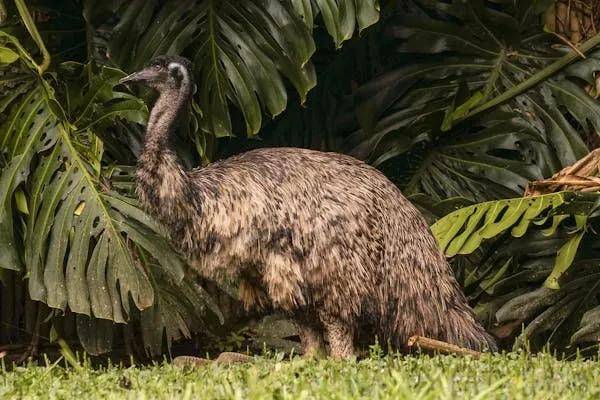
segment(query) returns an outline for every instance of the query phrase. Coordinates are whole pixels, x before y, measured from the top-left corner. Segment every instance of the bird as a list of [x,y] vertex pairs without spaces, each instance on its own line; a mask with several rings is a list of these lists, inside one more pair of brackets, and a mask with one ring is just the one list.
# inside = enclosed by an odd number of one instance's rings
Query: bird
[[172,140],[195,90],[191,62],[182,56],[158,56],[142,69],[121,79],[120,83],[145,85],[159,93],[150,113],[136,172],[136,193],[143,208],[166,227],[173,245],[202,276],[217,282],[233,282],[239,289],[239,299],[247,309],[275,310],[289,316],[297,326],[303,352],[306,357],[329,356],[338,360],[356,357],[359,338],[368,336],[403,352],[410,336],[420,335],[476,350],[496,350],[495,342],[478,321],[426,222],[418,210],[382,172],[364,162],[347,155],[299,148],[259,148],[191,169],[183,168],[172,146]]

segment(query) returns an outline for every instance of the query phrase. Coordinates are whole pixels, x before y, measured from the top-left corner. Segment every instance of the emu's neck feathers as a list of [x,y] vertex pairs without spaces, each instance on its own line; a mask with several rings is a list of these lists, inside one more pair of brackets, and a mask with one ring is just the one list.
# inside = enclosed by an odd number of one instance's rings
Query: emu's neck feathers
[[137,193],[142,204],[164,222],[172,223],[179,218],[185,218],[186,210],[189,206],[189,185],[187,172],[181,166],[174,151],[170,147],[170,139],[176,128],[176,124],[179,114],[184,110],[190,94],[189,81],[184,80],[179,88],[170,88],[162,91],[150,114],[147,129],[143,151],[139,158],[137,174]]

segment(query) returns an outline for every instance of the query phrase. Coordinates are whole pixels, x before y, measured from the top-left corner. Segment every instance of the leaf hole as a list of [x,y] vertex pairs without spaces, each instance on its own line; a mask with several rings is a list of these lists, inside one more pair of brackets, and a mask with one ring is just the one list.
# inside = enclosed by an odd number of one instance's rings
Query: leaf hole
[[501,221],[504,217],[509,207],[507,206],[509,205],[503,205],[501,210],[500,211],[497,215],[493,222],[493,223],[497,223]]
[[520,151],[512,149],[491,149],[485,153],[489,155],[495,157],[512,160],[523,161],[524,159]]

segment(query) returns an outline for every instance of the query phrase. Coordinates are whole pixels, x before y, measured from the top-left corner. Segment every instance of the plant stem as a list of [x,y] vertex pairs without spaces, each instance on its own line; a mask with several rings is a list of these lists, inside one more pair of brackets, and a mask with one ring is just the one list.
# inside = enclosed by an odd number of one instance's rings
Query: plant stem
[[1,25],[6,21],[8,16],[4,2],[4,0],[0,0],[0,25]]
[[43,59],[42,64],[40,65],[36,63],[36,67],[40,76],[44,73],[49,67],[51,61],[51,57],[44,43],[32,17],[28,10],[24,0],[15,0],[16,5],[20,16],[24,24],[31,36],[34,41],[42,53]]
[[580,57],[580,53],[585,54],[595,47],[600,44],[600,32],[585,42],[578,48],[579,52],[572,51],[550,65],[534,74],[529,78],[514,87],[491,100],[474,109],[466,115],[454,121],[456,123],[465,120],[492,108],[523,93],[562,69]]

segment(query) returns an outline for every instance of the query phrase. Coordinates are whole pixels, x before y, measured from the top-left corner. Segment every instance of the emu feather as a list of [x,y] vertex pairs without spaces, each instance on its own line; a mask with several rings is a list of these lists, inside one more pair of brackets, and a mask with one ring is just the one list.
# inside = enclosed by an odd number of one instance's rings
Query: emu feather
[[331,357],[353,356],[358,336],[377,337],[403,350],[412,335],[430,337],[474,350],[495,349],[494,341],[477,321],[426,223],[418,211],[384,175],[367,164],[345,155],[294,148],[271,148],[251,151],[189,171],[182,168],[170,146],[170,137],[192,92],[188,61],[180,57],[158,57],[148,68],[127,77],[122,81],[142,81],[159,91],[159,97],[150,114],[144,148],[139,160],[137,193],[143,206],[169,228],[172,241],[200,273],[212,279],[228,279],[240,282],[240,297],[247,307],[271,306],[290,315],[298,325],[305,354],[322,352],[326,342]]

